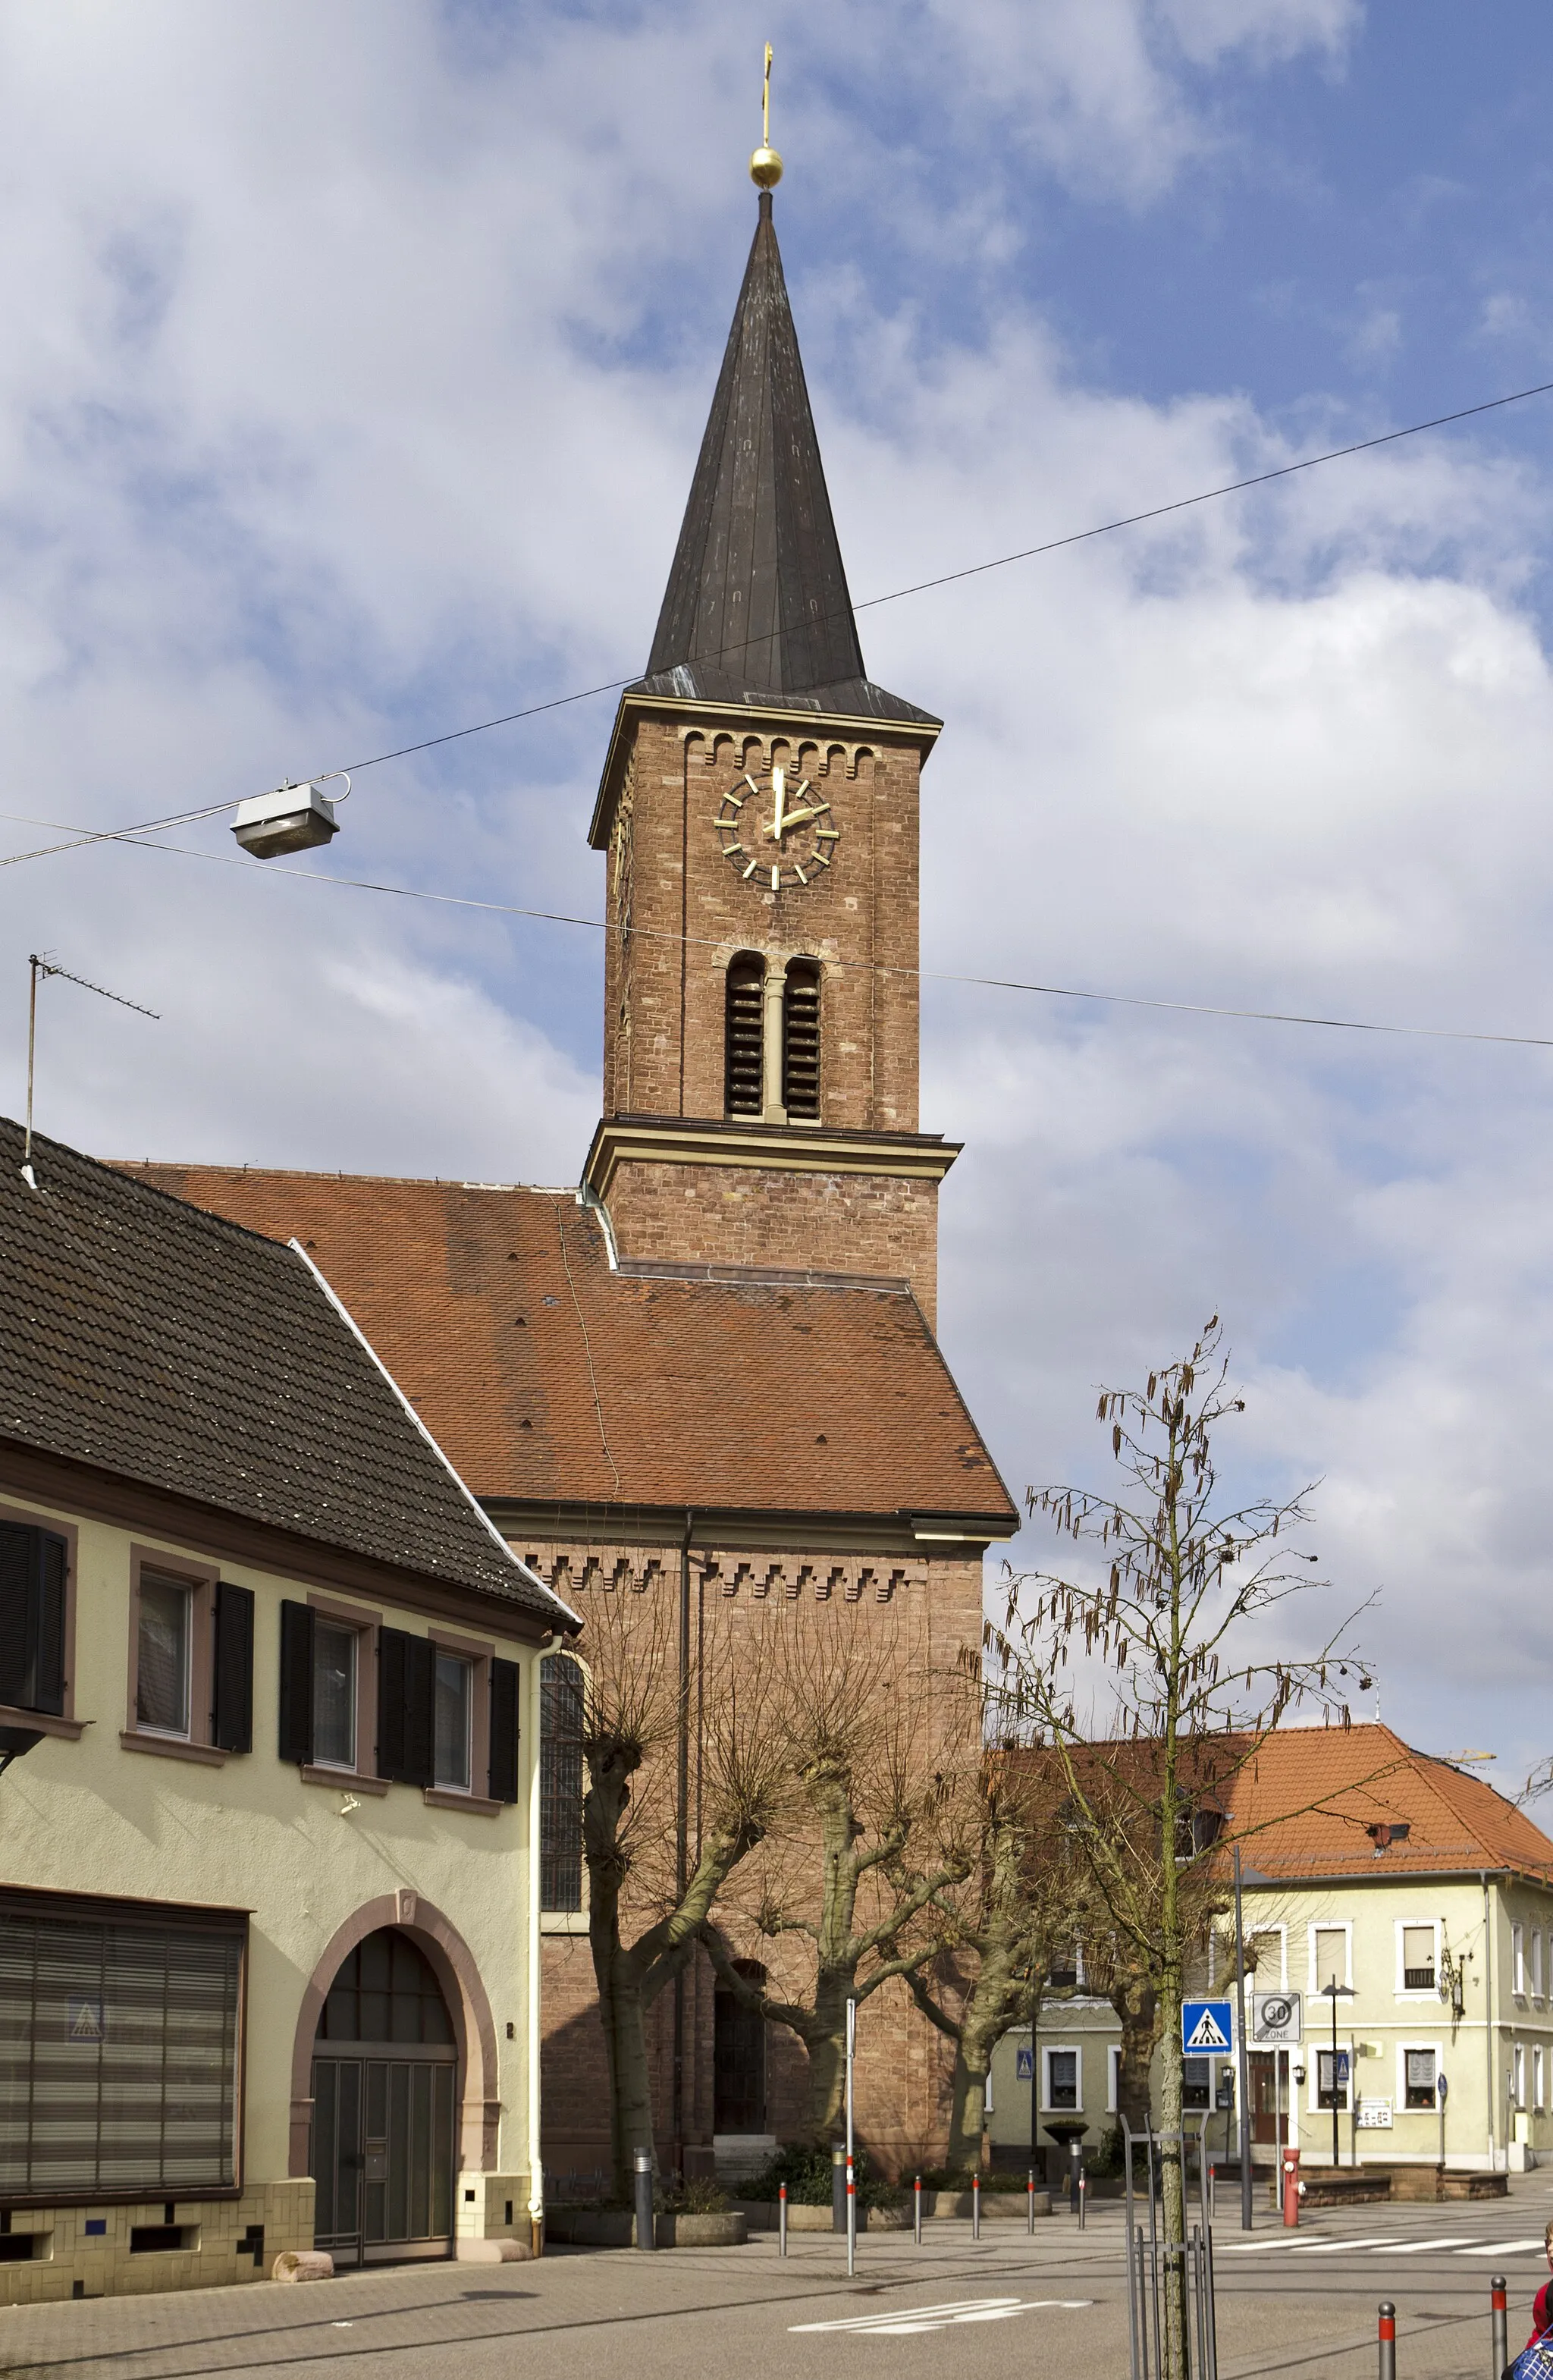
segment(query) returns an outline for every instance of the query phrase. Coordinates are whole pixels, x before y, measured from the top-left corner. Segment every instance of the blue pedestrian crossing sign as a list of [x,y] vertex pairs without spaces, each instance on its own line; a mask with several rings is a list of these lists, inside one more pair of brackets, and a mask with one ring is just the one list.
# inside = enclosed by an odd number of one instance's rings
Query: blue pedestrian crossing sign
[[1016,2048],[1016,2080],[1023,2082],[1032,2081],[1034,2076],[1034,2059],[1032,2048]]
[[1183,2053],[1190,2055],[1227,2053],[1233,2048],[1233,2004],[1230,1998],[1184,2000],[1182,2011],[1182,2038]]

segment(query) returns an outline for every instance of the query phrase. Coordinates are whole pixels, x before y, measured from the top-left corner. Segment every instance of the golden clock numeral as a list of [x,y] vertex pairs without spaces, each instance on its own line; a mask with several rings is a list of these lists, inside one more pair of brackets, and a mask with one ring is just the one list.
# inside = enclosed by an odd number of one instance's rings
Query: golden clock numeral
[[813,856],[813,864],[821,867],[828,868],[831,863],[830,856],[817,851]]
[[758,858],[752,859],[742,872],[741,880],[746,880],[755,871],[759,863]]
[[779,867],[772,867],[771,871],[771,888],[773,892],[779,890],[781,885],[781,870]]
[[[758,789],[752,777],[746,773],[742,781],[747,784],[751,795],[758,795]],[[738,797],[741,802],[746,797]]]
[[804,779],[798,786],[795,799],[801,800],[805,795],[810,791],[809,781]]
[[807,884],[808,880],[801,865],[795,862],[795,871],[799,882]]
[[742,844],[735,842],[723,847],[725,855],[731,857],[737,854],[742,856],[743,850]]
[[832,841],[840,839],[840,833],[838,830],[818,829],[816,836],[817,842],[823,841]]

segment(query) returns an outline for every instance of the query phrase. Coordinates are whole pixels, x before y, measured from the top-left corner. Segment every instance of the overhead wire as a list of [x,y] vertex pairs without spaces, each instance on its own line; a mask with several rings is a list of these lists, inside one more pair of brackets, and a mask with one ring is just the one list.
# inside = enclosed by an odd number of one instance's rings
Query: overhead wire
[[[1459,408],[1203,491],[918,581],[847,605],[852,613],[877,608],[1263,486],[1440,428],[1553,393],[1551,381]],[[339,769],[312,772],[314,779],[343,773],[349,775],[611,693],[618,693],[641,678],[639,670],[400,747]],[[227,801],[121,828],[78,832],[73,840],[0,858],[0,867],[8,867],[94,841],[113,841],[195,821],[236,806]],[[750,638],[710,652],[686,657],[690,665],[733,660],[764,638]],[[841,606],[805,624],[808,627],[822,625],[845,614]]]
[[[1152,1011],[1392,1037],[1553,1050],[1553,1037],[1426,1026],[1178,1001],[873,961],[834,960],[839,973],[871,974]],[[268,862],[261,873],[481,912],[689,947],[722,948],[727,937],[697,936],[480,899]],[[220,853],[211,853],[126,833],[119,838],[136,847],[238,868],[250,877],[259,872],[251,863]]]

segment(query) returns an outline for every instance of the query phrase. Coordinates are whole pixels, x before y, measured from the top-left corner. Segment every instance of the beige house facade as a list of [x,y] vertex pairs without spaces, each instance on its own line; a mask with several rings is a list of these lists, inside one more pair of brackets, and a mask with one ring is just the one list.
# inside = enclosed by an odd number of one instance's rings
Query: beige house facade
[[[1327,2166],[1340,2164],[1437,2165],[1469,2170],[1523,2170],[1553,2155],[1553,1842],[1474,1772],[1409,1748],[1387,1727],[1280,1730],[1232,1790],[1224,1834],[1242,1838],[1245,1945],[1255,1971],[1244,1985],[1252,2160],[1270,2168],[1283,2143],[1300,2148],[1303,2164]],[[1072,1985],[1048,1994],[1036,2034],[1037,2139],[1080,2120],[1091,2152],[1116,2122],[1119,2025],[1108,2000],[1086,1994],[1078,1955]],[[1027,2155],[1032,2131],[1030,2029],[1010,2034],[994,2055],[989,2140],[1000,2163]],[[1210,2055],[1187,2061],[1188,2108],[1226,2158],[1238,2154],[1240,2126],[1234,2058]],[[1196,1980],[1199,1992],[1233,1995],[1232,1928],[1227,1906]],[[1280,2042],[1267,2039],[1272,1998],[1290,2003]]]
[[545,1653],[576,1633],[572,1616],[504,1547],[305,1256],[188,1208],[54,1144],[34,1142],[37,1191],[23,1184],[0,1128],[0,1320],[11,1359],[0,1455],[0,1750],[16,1752],[0,1786],[0,2303],[267,2278],[279,2254],[323,2247],[339,2265],[425,2255],[497,2260],[532,2251],[543,2208],[538,2143],[538,1708]]

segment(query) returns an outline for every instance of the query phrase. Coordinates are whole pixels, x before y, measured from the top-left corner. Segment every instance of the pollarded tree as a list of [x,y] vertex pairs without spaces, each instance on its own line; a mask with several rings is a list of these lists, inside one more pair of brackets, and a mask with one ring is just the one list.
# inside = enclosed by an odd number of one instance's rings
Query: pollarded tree
[[[1288,1600],[1314,1585],[1289,1537],[1308,1517],[1308,1489],[1292,1499],[1221,1500],[1214,1450],[1217,1431],[1244,1405],[1231,1390],[1217,1317],[1187,1356],[1149,1376],[1143,1390],[1103,1390],[1098,1410],[1123,1483],[1112,1493],[1066,1488],[1031,1488],[1026,1502],[1091,1556],[1075,1578],[1049,1572],[1011,1580],[1004,1626],[990,1638],[996,1689],[1006,1730],[1025,1731],[1059,1767],[1070,1819],[1139,1995],[1147,2024],[1159,2023],[1165,2240],[1176,2246],[1185,2238],[1184,2176],[1176,2144],[1183,2111],[1182,2002],[1203,1916],[1201,1881],[1219,1868],[1235,1829],[1226,1824],[1237,1779],[1286,1713],[1311,1702],[1346,1723],[1347,1621],[1306,1654],[1287,1651]],[[1166,2380],[1183,2380],[1188,2367],[1183,2264],[1167,2259]]]
[[[936,1897],[965,1880],[969,1855],[960,1830],[944,1823],[945,1803],[963,1789],[965,1765],[977,1740],[976,1688],[961,1674],[935,1679],[904,1631],[837,1613],[834,1631],[787,1634],[779,1698],[788,1748],[784,1815],[764,1846],[752,1894],[741,1886],[742,1925],[728,1909],[701,1934],[720,1979],[743,2005],[797,2034],[807,2051],[810,2083],[807,2135],[817,2145],[835,2138],[843,2116],[846,2001],[863,2002],[892,1979],[907,1977],[935,1954],[939,1938]],[[788,1991],[754,1978],[735,1957],[734,1930],[798,1954],[805,1983]]]
[[[761,1840],[782,1800],[785,1770],[783,1739],[761,1637],[735,1652],[729,1631],[714,1623],[698,1633],[688,1673],[682,1669],[669,1604],[624,1609],[617,1595],[602,1593],[591,1600],[584,1645],[588,1667],[579,1731],[585,1771],[583,1846],[589,1884],[588,1929],[610,2080],[612,2166],[615,2195],[630,2196],[633,2151],[654,2146],[646,2010],[689,1961],[698,1936],[733,1872]],[[682,1886],[673,1853],[674,1749],[692,1697],[701,1711],[699,1853]]]

